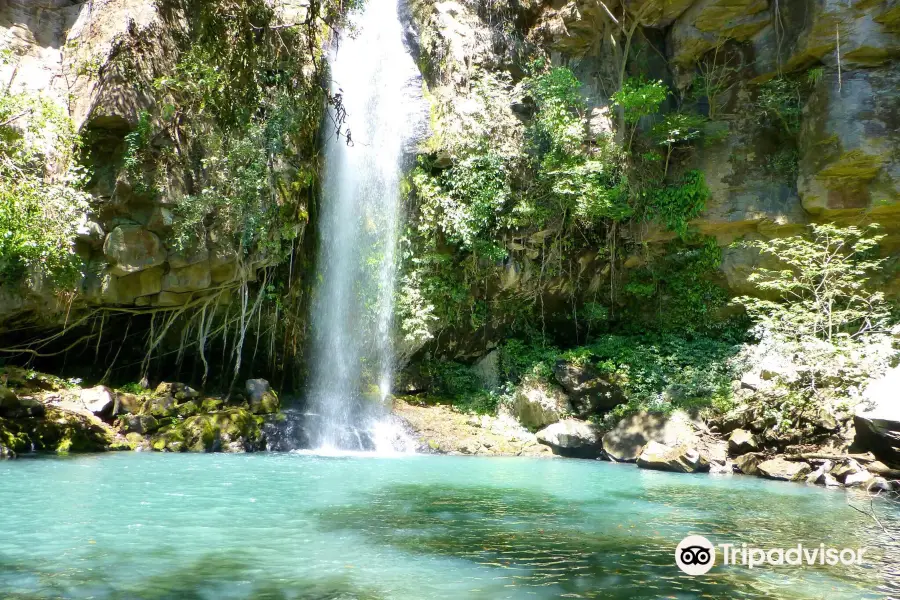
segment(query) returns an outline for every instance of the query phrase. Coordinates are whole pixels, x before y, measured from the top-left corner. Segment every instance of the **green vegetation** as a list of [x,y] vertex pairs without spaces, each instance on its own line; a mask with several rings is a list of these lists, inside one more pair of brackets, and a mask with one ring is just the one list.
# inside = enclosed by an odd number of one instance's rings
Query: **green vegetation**
[[[69,292],[78,285],[82,276],[83,262],[75,253],[74,238],[80,225],[84,223],[88,206],[88,196],[83,191],[84,174],[73,163],[73,153],[79,141],[71,122],[62,109],[49,98],[25,93],[11,93],[8,86],[0,86],[0,280],[10,285],[28,280],[31,286]],[[3,63],[17,60],[8,50],[0,55]]]
[[[662,82],[628,78],[613,97],[629,128],[628,142],[618,142],[612,132],[589,135],[587,107],[578,78],[566,67],[549,68],[543,60],[532,62],[530,73],[516,87],[497,80],[476,87],[473,96],[501,105],[503,95],[521,94],[523,106],[533,106],[531,117],[516,128],[499,116],[493,120],[510,133],[501,137],[488,125],[453,125],[452,134],[438,130],[431,142],[434,154],[422,156],[409,178],[417,209],[404,243],[404,268],[397,301],[401,329],[410,345],[422,344],[444,329],[452,329],[457,336],[489,326],[518,335],[539,335],[546,344],[549,318],[554,329],[575,330],[578,337],[626,326],[624,296],[651,280],[642,297],[650,307],[680,306],[663,298],[669,288],[647,272],[628,273],[620,266],[629,251],[640,251],[640,245],[621,242],[621,230],[639,222],[653,223],[676,233],[686,250],[706,248],[707,242],[690,232],[689,222],[702,212],[709,194],[702,173],[682,168],[692,144],[702,139],[703,117],[687,113],[657,114],[671,92]],[[589,254],[610,265],[604,294],[573,274],[581,270],[579,261]],[[560,277],[571,280],[565,291],[566,308],[548,318],[545,298],[548,284]],[[511,285],[508,293],[496,296],[487,289],[506,265],[532,274]],[[672,319],[669,315],[658,324],[693,322],[697,311]],[[710,279],[696,270],[690,274],[706,285]],[[645,118],[658,123],[642,128]],[[648,310],[649,315],[660,315],[662,310]]]
[[[332,3],[316,4],[319,15],[312,15],[309,21],[287,27],[272,27],[276,16],[269,4],[259,1],[236,3],[228,12],[209,0],[164,0],[163,12],[192,14],[189,29],[179,41],[184,50],[172,74],[157,78],[152,85],[160,109],[158,114],[142,115],[140,125],[126,137],[124,165],[130,177],[152,183],[135,188],[140,193],[161,194],[165,170],[188,173],[193,184],[176,208],[172,241],[176,248],[188,249],[210,229],[244,256],[262,256],[275,261],[285,256],[306,217],[307,190],[315,183],[317,168],[316,136],[327,96],[319,80],[319,49],[319,20],[335,25],[342,15]],[[148,150],[147,141],[161,131],[174,142],[174,149]],[[297,56],[303,56],[317,68],[312,69]]]
[[873,286],[871,278],[883,269],[886,260],[876,255],[878,243],[885,236],[853,226],[844,228],[833,225],[812,225],[808,234],[763,241],[745,242],[746,246],[757,250],[777,265],[772,268],[759,268],[749,279],[760,289],[762,298],[743,296],[736,299],[757,323],[757,332],[764,350],[778,365],[778,380],[802,402],[853,398],[868,379],[883,372],[898,355],[891,334],[893,321],[889,304],[885,301],[884,294]]

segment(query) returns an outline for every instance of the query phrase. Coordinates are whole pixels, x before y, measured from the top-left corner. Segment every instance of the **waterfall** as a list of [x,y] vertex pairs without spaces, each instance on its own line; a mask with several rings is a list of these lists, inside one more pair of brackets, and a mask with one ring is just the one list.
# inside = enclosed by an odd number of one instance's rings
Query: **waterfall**
[[367,0],[363,12],[355,16],[353,28],[337,42],[330,56],[333,94],[340,95],[347,118],[337,134],[337,111],[329,109],[322,199],[318,225],[319,243],[316,285],[312,307],[311,373],[308,394],[311,446],[323,450],[370,450],[392,436],[384,434],[385,403],[390,392],[394,358],[392,345],[393,305],[400,220],[400,181],[404,144],[413,137],[420,113],[421,82],[415,63],[403,44],[403,31],[398,14],[397,0]]

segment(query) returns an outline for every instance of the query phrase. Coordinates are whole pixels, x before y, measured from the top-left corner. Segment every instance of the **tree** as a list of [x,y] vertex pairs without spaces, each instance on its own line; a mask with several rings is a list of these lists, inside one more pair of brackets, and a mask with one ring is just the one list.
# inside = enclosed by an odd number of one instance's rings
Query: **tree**
[[895,353],[890,333],[891,314],[883,293],[872,289],[871,278],[883,268],[884,260],[873,256],[883,236],[853,226],[844,228],[830,224],[810,226],[810,234],[763,241],[749,241],[742,244],[774,259],[781,265],[778,269],[759,268],[749,279],[768,299],[743,296],[736,299],[757,322],[760,336],[771,341],[776,349],[794,365],[797,373],[791,384],[807,397],[816,397],[825,388],[851,392],[871,377],[886,369]]

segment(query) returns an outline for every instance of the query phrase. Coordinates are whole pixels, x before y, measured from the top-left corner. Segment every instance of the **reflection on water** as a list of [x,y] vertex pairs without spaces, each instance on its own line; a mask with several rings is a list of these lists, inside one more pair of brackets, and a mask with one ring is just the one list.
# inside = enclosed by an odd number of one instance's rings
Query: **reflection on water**
[[[249,600],[380,600],[384,596],[355,586],[349,577],[303,578],[270,578],[264,573],[250,568],[239,559],[210,553],[191,564],[146,578],[136,571],[131,582],[113,583],[103,570],[70,568],[61,574],[40,570],[24,562],[8,561],[0,558],[0,580],[6,582],[1,596],[5,600],[44,600],[50,598],[101,598],[147,600],[208,600],[212,598],[245,598]],[[22,591],[23,584],[32,587],[34,591]],[[8,583],[18,579],[18,584]]]
[[[46,459],[0,462],[0,598],[195,599],[430,599],[561,598],[883,598],[900,596],[900,548],[870,519],[847,507],[848,493],[741,477],[725,478],[658,473],[591,461],[426,457],[391,459],[289,455],[144,455],[131,453],[55,460]],[[829,544],[838,547],[868,546],[873,560],[860,567],[715,567],[708,575],[691,578],[674,567],[673,547],[688,534],[704,534],[715,542],[746,543],[764,547]],[[875,503],[882,522],[900,539],[900,511],[886,503]]]
[[[385,544],[393,545],[412,553],[433,553],[462,558],[505,571],[498,576],[517,586],[556,586],[569,597],[635,598],[692,595],[720,598],[731,597],[773,598],[818,597],[817,588],[827,597],[859,597],[878,588],[886,592],[897,570],[884,562],[885,539],[880,552],[872,552],[881,569],[816,566],[803,571],[753,574],[743,568],[720,568],[718,572],[694,579],[672,569],[673,539],[679,539],[678,531],[702,532],[711,538],[732,543],[755,543],[768,547],[795,547],[799,540],[823,540],[831,546],[855,548],[873,543],[853,529],[858,526],[871,534],[869,524],[856,520],[837,522],[815,512],[815,495],[796,497],[788,514],[772,514],[764,490],[748,490],[737,496],[727,489],[701,489],[687,485],[653,489],[646,493],[617,492],[577,507],[556,498],[522,489],[404,484],[382,489],[354,505],[325,510],[320,515],[320,525],[328,531],[359,530]],[[629,502],[643,517],[642,522],[623,523],[603,510],[614,502]],[[891,552],[896,561],[896,547]]]

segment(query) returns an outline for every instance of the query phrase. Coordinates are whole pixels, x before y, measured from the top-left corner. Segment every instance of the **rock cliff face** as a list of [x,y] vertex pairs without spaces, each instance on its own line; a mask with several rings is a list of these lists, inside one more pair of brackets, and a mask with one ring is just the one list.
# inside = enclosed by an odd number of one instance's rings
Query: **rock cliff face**
[[[713,237],[722,250],[721,283],[734,295],[754,292],[746,279],[761,260],[756,252],[731,245],[737,240],[767,238],[798,233],[809,223],[878,224],[886,236],[880,247],[890,259],[882,286],[888,296],[900,293],[897,252],[900,247],[900,153],[898,75],[900,47],[900,8],[890,1],[778,0],[584,0],[544,2],[529,0],[498,4],[471,0],[441,1],[409,0],[409,35],[428,83],[433,109],[434,138],[423,150],[447,164],[459,137],[490,126],[492,135],[515,140],[533,112],[517,84],[534,56],[548,56],[554,65],[566,66],[580,79],[589,117],[589,139],[617,129],[617,112],[610,98],[624,76],[663,80],[673,92],[664,103],[663,111],[689,111],[707,118],[704,143],[682,158],[686,168],[700,169],[711,192],[703,212],[690,223],[697,232]],[[543,300],[550,307],[571,289],[576,278],[593,294],[609,282],[610,268],[628,271],[644,264],[647,255],[658,254],[674,234],[653,224],[641,223],[620,234],[624,244],[643,249],[616,266],[591,251],[579,255],[577,273],[542,280]],[[514,290],[544,273],[538,250],[546,244],[542,232],[528,231],[506,244],[511,255],[486,284],[488,297]],[[470,358],[479,355],[478,343],[464,339],[449,354]],[[775,89],[784,110],[761,110]],[[792,81],[790,89],[778,89],[782,81]]]
[[[51,333],[76,315],[141,317],[181,314],[171,333],[184,332],[194,315],[204,317],[197,344],[206,344],[206,331],[228,331],[236,302],[242,312],[267,312],[259,290],[263,281],[272,283],[277,265],[292,265],[282,282],[302,277],[307,248],[304,238],[318,163],[318,134],[326,98],[320,81],[326,24],[337,26],[341,14],[328,2],[317,4],[317,13],[311,15],[303,2],[247,1],[224,17],[219,3],[207,0],[1,0],[0,7],[0,83],[8,97],[33,98],[61,109],[80,139],[73,161],[88,177],[85,187],[91,205],[80,215],[74,250],[83,262],[81,281],[63,290],[34,275],[0,281],[0,336],[15,329],[13,323],[36,323]],[[12,124],[24,130],[33,115],[25,113]],[[10,346],[18,348],[30,342],[14,335]],[[56,167],[51,157],[45,166],[50,178]]]
[[[711,193],[704,210],[691,224],[722,247],[721,280],[734,295],[751,291],[746,278],[761,259],[752,251],[730,246],[737,239],[788,235],[813,222],[878,223],[886,234],[881,250],[897,258],[900,240],[900,8],[888,0],[599,0],[486,2],[482,0],[404,0],[408,42],[425,77],[432,106],[432,139],[420,149],[445,165],[464,138],[483,133],[503,141],[509,151],[520,142],[533,107],[517,86],[534,56],[547,55],[554,64],[567,65],[583,84],[591,136],[615,131],[618,117],[609,97],[624,74],[664,80],[674,92],[666,101],[668,111],[687,107],[708,117],[706,143],[683,158],[685,166],[702,170]],[[82,161],[93,173],[87,189],[94,200],[80,227],[76,248],[88,266],[75,296],[62,303],[46,286],[0,283],[0,319],[64,320],[73,306],[147,311],[186,306],[231,286],[240,299],[262,270],[276,263],[291,264],[291,274],[303,273],[303,235],[309,219],[319,112],[310,112],[313,125],[267,166],[277,175],[268,193],[281,215],[276,238],[290,246],[290,254],[273,252],[265,243],[244,249],[234,228],[212,214],[192,215],[189,209],[220,182],[201,181],[211,166],[204,159],[181,135],[209,128],[210,107],[184,111],[171,81],[180,74],[203,81],[203,73],[184,71],[191,44],[184,41],[203,19],[186,16],[186,1],[117,0],[0,0],[0,48],[11,51],[15,60],[0,63],[0,84],[15,92],[32,92],[63,107],[83,139]],[[614,266],[599,252],[583,251],[568,274],[545,277],[540,255],[549,231],[521,231],[506,241],[510,256],[483,285],[489,298],[539,282],[548,313],[565,305],[575,278],[587,295],[596,295],[619,270],[634,270],[647,260],[638,252]],[[783,75],[801,79],[802,86],[788,90],[796,115],[760,114],[758,101],[765,84]],[[631,247],[657,254],[674,235],[653,224],[641,223],[617,234]],[[305,2],[277,2],[276,19],[289,24],[304,20]],[[458,356],[483,355],[485,334],[476,341],[443,337]],[[900,295],[899,259],[893,258],[882,288],[891,295]],[[247,34],[258,35],[264,27],[250,23]],[[310,56],[295,55],[308,71]]]
[[[185,165],[165,159],[182,150],[178,127],[166,122],[167,111],[174,109],[165,93],[166,78],[174,78],[189,47],[182,38],[193,33],[184,10],[188,3],[141,0],[101,0],[83,3],[66,0],[10,0],[0,3],[0,46],[14,57],[0,68],[0,78],[13,93],[30,92],[64,108],[83,140],[84,160],[92,175],[88,188],[95,200],[78,236],[77,251],[89,265],[78,297],[90,303],[123,306],[185,304],[192,295],[241,278],[254,278],[254,271],[273,262],[263,251],[245,257],[216,222],[205,222],[193,233],[189,244],[176,244],[172,234],[191,195],[198,193],[201,184]],[[150,121],[146,152],[136,158],[143,163],[131,169],[121,158],[128,152],[128,135],[142,128],[142,118]],[[155,161],[165,168],[154,168],[153,193],[146,193],[144,179]],[[299,3],[279,3],[278,18],[296,13]],[[296,184],[286,169],[276,195]],[[2,303],[0,317],[28,306]],[[301,240],[305,217],[292,222]],[[296,214],[306,215],[305,206],[299,206]],[[278,201],[297,203],[294,197]],[[203,15],[190,15],[200,21]]]

